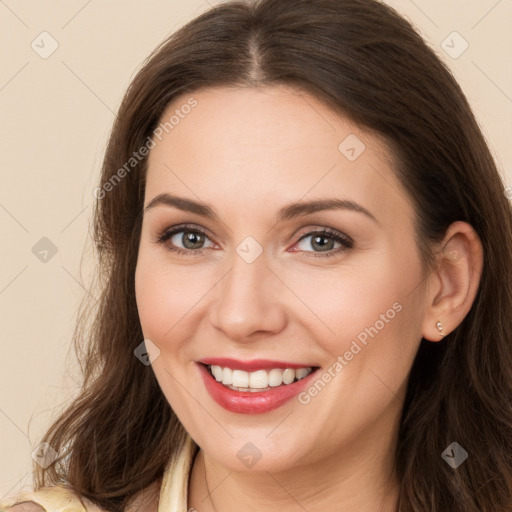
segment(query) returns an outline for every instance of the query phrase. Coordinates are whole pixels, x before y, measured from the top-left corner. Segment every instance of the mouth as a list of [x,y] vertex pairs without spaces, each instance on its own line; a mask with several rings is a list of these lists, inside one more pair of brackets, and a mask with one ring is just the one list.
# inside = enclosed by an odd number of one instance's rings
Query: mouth
[[280,368],[262,369],[250,372],[239,369],[233,369],[227,366],[213,365],[209,364],[205,366],[213,378],[218,382],[229,389],[244,392],[260,392],[267,391],[273,388],[290,385],[303,379],[319,367]]
[[281,406],[299,393],[312,379],[320,367],[316,366],[303,366],[298,364],[274,361],[255,360],[247,362],[216,358],[196,362],[206,389],[215,402],[231,412],[250,414],[261,413],[270,411]]

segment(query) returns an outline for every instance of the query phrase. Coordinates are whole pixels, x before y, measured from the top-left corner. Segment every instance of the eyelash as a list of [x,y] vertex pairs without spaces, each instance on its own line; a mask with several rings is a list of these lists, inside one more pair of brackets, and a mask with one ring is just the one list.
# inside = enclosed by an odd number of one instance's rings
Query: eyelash
[[[314,257],[331,257],[343,252],[350,251],[354,246],[353,241],[349,238],[342,235],[338,232],[329,228],[324,228],[317,231],[312,231],[302,235],[296,243],[310,236],[324,236],[332,239],[336,242],[340,243],[342,247],[328,251],[323,252],[307,251],[302,251],[308,253],[313,252]],[[202,230],[193,226],[185,224],[165,229],[157,235],[155,242],[159,244],[163,244],[176,234],[182,232],[190,232],[203,235],[208,239],[208,235]],[[168,247],[168,250],[184,255],[192,256],[201,255],[205,249],[191,250],[184,249],[177,247]]]

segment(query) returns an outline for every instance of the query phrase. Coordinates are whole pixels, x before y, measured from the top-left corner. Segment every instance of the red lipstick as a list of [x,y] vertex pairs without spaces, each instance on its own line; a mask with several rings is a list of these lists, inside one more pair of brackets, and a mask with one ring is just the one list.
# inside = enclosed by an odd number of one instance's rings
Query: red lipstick
[[197,362],[207,365],[217,365],[223,367],[228,367],[232,369],[237,369],[249,372],[265,369],[269,369],[278,368],[282,369],[293,368],[291,369],[314,367],[310,364],[302,364],[280,361],[261,359],[255,359],[247,361],[242,361],[229,358],[205,358]]
[[[239,391],[228,388],[214,378],[205,364],[213,364],[248,371],[276,368],[300,368],[309,366],[261,360],[253,360],[245,363],[229,359],[214,358],[203,361],[216,361],[211,363],[197,364],[201,377],[208,392],[215,402],[230,412],[245,414],[259,414],[271,411],[283,405],[301,392],[309,384],[316,374],[316,366],[311,373],[302,379],[290,384],[283,384],[264,391]],[[254,368],[250,370],[246,368]]]

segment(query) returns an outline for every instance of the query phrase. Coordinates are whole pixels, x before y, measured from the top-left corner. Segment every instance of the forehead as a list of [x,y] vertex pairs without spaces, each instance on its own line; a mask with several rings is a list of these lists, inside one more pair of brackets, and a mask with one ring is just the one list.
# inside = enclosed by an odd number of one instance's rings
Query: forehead
[[377,209],[396,208],[397,201],[408,202],[394,172],[391,151],[379,137],[359,127],[312,96],[285,86],[271,86],[260,88],[242,88],[228,87],[204,89],[177,97],[166,109],[160,120],[160,137],[153,137],[156,145],[150,152],[145,196],[149,199],[162,192],[179,192],[190,197],[194,195],[214,205],[220,197],[247,209],[252,204],[262,206],[262,199],[275,198],[277,204],[297,200],[302,197],[345,196]]
[[[391,153],[379,138],[360,128],[345,117],[335,112],[320,100],[303,91],[281,85],[263,87],[220,87],[204,89],[177,97],[167,107],[160,119],[160,137],[170,141],[200,145],[212,152],[212,156],[232,160],[238,155],[245,157],[250,150],[260,153],[263,146],[267,152],[276,151],[311,152],[312,150],[329,151],[337,156],[340,151],[339,144],[350,134],[366,141],[372,152],[376,152],[391,165]],[[194,130],[194,138],[190,138],[190,129]],[[362,147],[356,147],[358,154]],[[347,153],[347,157],[355,156]]]

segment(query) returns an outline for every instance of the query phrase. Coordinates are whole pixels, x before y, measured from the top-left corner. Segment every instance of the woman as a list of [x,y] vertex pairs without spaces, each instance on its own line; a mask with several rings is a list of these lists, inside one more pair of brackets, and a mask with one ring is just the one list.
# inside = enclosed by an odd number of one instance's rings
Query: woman
[[90,334],[79,325],[76,338],[89,341],[83,391],[42,440],[59,455],[45,468],[36,468],[38,490],[7,501],[13,510],[88,510],[219,511],[250,510],[439,511],[512,511],[512,412],[511,213],[497,169],[459,85],[407,21],[376,0],[263,0],[218,6],[188,24],[157,49],[133,81],[123,101],[106,152],[94,220],[103,291]]

